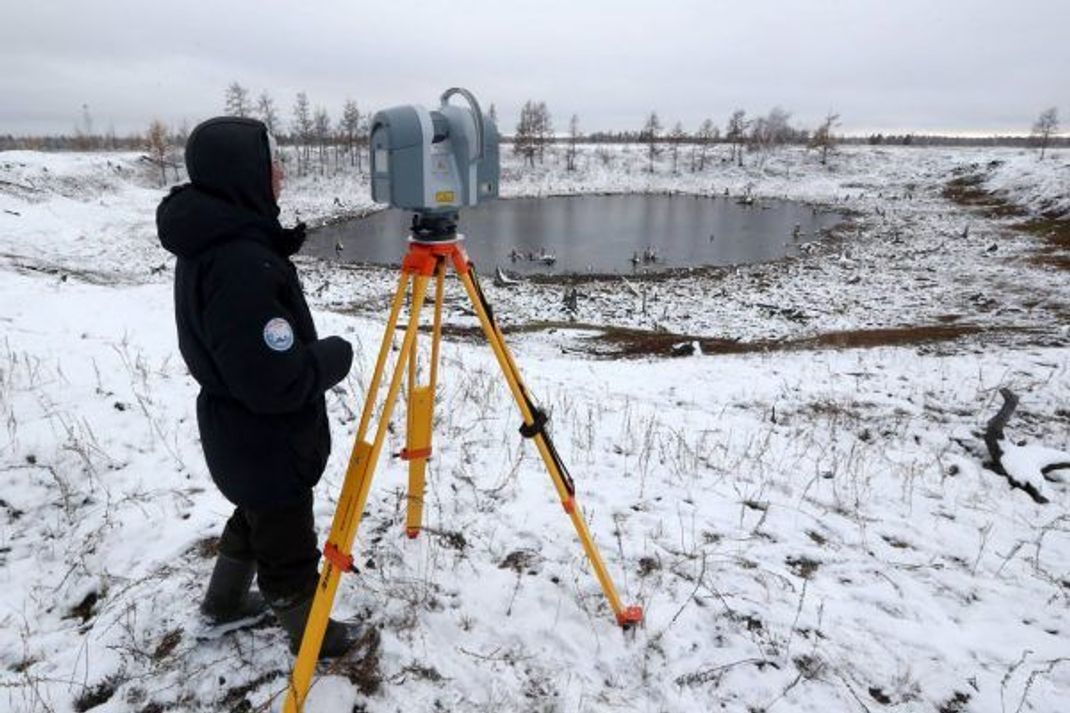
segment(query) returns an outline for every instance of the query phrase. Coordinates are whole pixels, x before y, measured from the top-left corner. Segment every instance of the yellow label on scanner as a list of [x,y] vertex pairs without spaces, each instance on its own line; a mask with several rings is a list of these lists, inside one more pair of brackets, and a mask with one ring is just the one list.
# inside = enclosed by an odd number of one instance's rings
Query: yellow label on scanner
[[441,203],[453,203],[455,199],[455,195],[453,191],[440,191],[435,194],[435,198],[436,202]]

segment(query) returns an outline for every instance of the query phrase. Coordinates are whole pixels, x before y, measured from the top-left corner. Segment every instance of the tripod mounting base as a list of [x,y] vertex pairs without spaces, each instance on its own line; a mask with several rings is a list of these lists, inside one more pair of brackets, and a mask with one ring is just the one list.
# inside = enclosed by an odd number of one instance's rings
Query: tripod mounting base
[[410,229],[411,238],[414,242],[425,243],[450,242],[456,238],[459,215],[458,211],[420,211],[414,213]]

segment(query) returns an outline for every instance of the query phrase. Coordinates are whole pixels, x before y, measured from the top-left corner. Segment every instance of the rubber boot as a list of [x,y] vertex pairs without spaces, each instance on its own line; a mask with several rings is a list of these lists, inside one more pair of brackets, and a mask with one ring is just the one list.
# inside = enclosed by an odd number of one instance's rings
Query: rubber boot
[[239,560],[220,553],[217,558],[201,608],[202,613],[214,624],[223,624],[257,616],[266,612],[267,606],[263,597],[257,592],[249,592],[256,570],[256,561]]
[[[270,604],[280,625],[287,634],[291,653],[298,654],[315,594],[314,591],[278,600],[272,600]],[[344,623],[329,618],[319,654],[320,659],[341,657],[355,644],[365,639],[374,638],[368,636],[369,632],[364,626],[358,623]]]

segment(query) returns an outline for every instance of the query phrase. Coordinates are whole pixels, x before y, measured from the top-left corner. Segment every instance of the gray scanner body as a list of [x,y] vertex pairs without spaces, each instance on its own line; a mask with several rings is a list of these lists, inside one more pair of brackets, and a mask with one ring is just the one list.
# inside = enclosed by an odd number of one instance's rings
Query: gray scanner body
[[438,110],[430,110],[418,105],[405,105],[378,111],[372,119],[370,137],[371,190],[373,200],[396,208],[424,212],[457,211],[463,207],[475,207],[480,201],[498,197],[500,172],[498,132],[493,122],[482,116],[479,122],[473,113],[480,110],[471,98],[472,109],[447,104],[448,92]]

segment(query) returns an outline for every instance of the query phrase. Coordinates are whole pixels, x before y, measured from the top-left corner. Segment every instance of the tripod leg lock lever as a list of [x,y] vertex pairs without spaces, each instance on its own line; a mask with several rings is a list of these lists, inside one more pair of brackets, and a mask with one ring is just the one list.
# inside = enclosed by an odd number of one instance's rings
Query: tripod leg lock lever
[[525,438],[534,438],[536,435],[545,434],[545,427],[549,419],[545,411],[539,408],[532,408],[533,423],[529,424],[525,423],[521,425],[519,432]]
[[432,447],[427,447],[425,448],[411,449],[405,448],[401,450],[398,456],[402,460],[407,461],[423,459],[429,459],[432,453]]
[[355,566],[351,555],[343,553],[335,544],[328,541],[325,546],[323,552],[325,558],[340,571],[355,573],[359,573],[359,571]]

